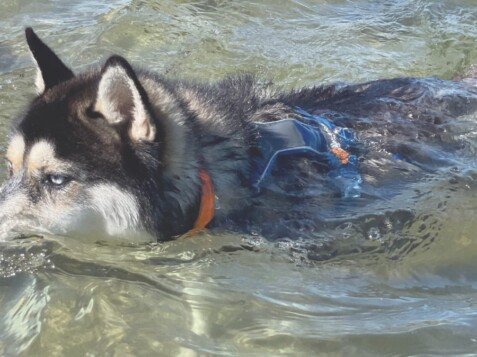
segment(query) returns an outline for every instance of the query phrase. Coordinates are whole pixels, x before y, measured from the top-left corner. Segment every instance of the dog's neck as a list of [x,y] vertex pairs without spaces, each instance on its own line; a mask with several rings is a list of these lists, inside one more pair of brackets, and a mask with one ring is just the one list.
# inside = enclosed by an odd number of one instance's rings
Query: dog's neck
[[[247,175],[248,165],[248,148],[238,126],[232,131],[233,126],[223,124],[224,120],[233,120],[207,100],[198,89],[185,87],[172,93],[161,79],[146,74],[139,77],[148,95],[157,121],[158,130],[163,130],[160,174],[163,178],[163,187],[156,189],[163,194],[151,206],[160,206],[162,211],[157,214],[166,218],[158,231],[165,231],[172,235],[180,235],[192,229],[203,228],[212,218],[212,211],[215,219],[220,220],[230,214],[232,210],[241,209],[248,204],[249,190],[243,178]],[[182,222],[180,227],[169,226],[170,222]],[[204,199],[204,191],[210,191],[209,188],[213,189],[212,196],[209,192]],[[204,184],[204,173],[206,173],[208,184]],[[205,215],[204,206],[208,208]],[[229,187],[235,187],[232,192]]]

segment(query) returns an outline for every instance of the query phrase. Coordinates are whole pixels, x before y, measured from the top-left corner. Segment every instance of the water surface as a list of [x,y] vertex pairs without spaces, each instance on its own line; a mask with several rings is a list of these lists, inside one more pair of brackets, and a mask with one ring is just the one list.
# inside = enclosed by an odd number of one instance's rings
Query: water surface
[[[365,355],[474,354],[477,350],[477,221],[477,194],[475,162],[471,160],[455,170],[429,175],[386,202],[386,210],[375,208],[360,225],[351,221],[317,232],[312,240],[295,236],[273,242],[255,234],[214,233],[157,245],[126,245],[85,242],[59,237],[26,239],[0,244],[0,350],[3,355],[209,355]],[[76,70],[87,67],[115,52],[125,56],[134,63],[171,75],[212,81],[234,71],[250,71],[285,88],[340,81],[357,82],[396,76],[435,76],[448,79],[461,75],[477,62],[477,5],[474,1],[348,0],[256,1],[136,1],[116,0],[100,3],[91,0],[57,1],[8,0],[0,3],[0,144],[4,148],[9,124],[33,95],[34,72],[23,37],[23,27],[30,25]],[[468,140],[474,142],[475,132],[470,131]],[[476,117],[470,116],[462,120],[473,123]]]

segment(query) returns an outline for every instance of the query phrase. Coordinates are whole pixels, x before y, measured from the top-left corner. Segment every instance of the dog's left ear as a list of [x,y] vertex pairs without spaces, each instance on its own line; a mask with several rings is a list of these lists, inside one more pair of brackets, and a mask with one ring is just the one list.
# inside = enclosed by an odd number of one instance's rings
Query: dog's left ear
[[30,50],[37,65],[38,74],[37,72],[36,86],[38,94],[42,93],[46,90],[54,86],[70,79],[74,77],[74,74],[61,60],[35,33],[31,27],[25,28],[26,39]]
[[112,56],[106,62],[102,70],[97,92],[96,100],[94,106],[94,111],[99,113],[111,124],[127,123],[129,130],[129,137],[134,141],[153,141],[156,136],[156,129],[149,109],[149,101],[146,93],[130,64],[123,58],[119,56]]

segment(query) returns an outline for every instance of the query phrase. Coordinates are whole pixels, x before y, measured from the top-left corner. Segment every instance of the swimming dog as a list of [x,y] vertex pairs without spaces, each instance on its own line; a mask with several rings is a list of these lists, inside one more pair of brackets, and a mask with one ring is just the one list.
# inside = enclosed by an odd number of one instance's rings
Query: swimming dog
[[[265,196],[267,178],[285,156],[292,165],[300,165],[303,156],[317,167],[313,175],[322,182],[328,182],[337,199],[358,199],[371,187],[386,179],[446,163],[446,154],[462,149],[462,144],[448,127],[456,117],[474,112],[477,107],[477,91],[472,83],[427,79],[400,78],[355,85],[339,84],[285,91],[258,84],[252,75],[232,75],[217,83],[204,83],[170,78],[134,67],[124,58],[114,54],[101,66],[76,75],[30,28],[26,28],[26,39],[38,71],[35,85],[37,93],[23,116],[13,123],[6,155],[9,175],[0,192],[0,223],[3,234],[29,232],[73,235],[77,234],[133,237],[139,235],[165,240],[185,234],[192,234],[203,228],[225,224],[251,214]],[[287,176],[296,187],[303,187],[299,176]]]

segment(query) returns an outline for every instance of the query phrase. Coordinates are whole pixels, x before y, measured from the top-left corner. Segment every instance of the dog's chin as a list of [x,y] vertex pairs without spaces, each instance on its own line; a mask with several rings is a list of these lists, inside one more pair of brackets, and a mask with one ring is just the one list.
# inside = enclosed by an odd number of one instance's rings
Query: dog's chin
[[50,232],[46,230],[39,227],[35,228],[30,226],[24,225],[18,225],[18,226],[7,229],[6,230],[4,226],[0,228],[0,242],[8,242],[16,240],[28,239],[37,238],[43,238],[46,236],[50,235]]
[[83,210],[70,218],[66,224],[59,224],[53,227],[52,231],[54,235],[71,239],[78,239],[84,242],[96,242],[100,241],[104,242],[133,243],[145,243],[157,241],[156,239],[148,233],[138,227],[129,227],[122,225],[114,225],[111,220],[95,211],[89,210]]
[[87,243],[91,243],[104,242],[112,244],[142,244],[155,242],[156,240],[153,236],[146,232],[142,232],[132,231],[114,235],[111,235],[104,231],[99,230],[90,230],[86,231],[78,230],[72,230],[68,232],[57,232],[39,227],[28,227],[22,228],[18,227],[6,232],[2,231],[0,234],[0,242],[8,242],[26,239],[47,239],[60,240],[71,239]]
[[71,239],[80,240],[83,242],[93,242],[126,243],[148,243],[156,241],[154,237],[145,231],[139,230],[131,230],[127,229],[110,231],[110,222],[105,222],[102,217],[95,214],[82,212],[73,219],[64,219],[58,222],[50,222],[46,225],[26,219],[10,219],[0,223],[0,242],[5,242],[22,239],[35,238]]

